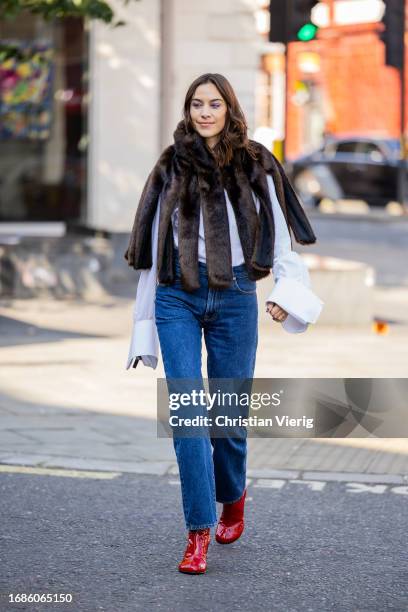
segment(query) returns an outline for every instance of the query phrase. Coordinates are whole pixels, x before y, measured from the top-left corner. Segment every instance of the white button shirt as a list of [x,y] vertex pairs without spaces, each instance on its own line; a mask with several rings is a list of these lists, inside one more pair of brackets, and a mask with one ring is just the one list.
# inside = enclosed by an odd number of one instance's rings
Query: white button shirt
[[[273,178],[267,174],[268,185],[273,211],[275,231],[274,257],[272,270],[274,281],[274,286],[266,302],[275,302],[289,314],[281,326],[289,333],[298,333],[306,331],[308,324],[316,322],[324,304],[312,291],[308,269],[300,255],[292,250],[290,236],[284,216],[276,194]],[[159,341],[155,321],[155,296],[157,284],[157,260],[158,226],[160,210],[160,197],[153,222],[152,231],[152,268],[145,270],[141,270],[137,286],[135,303],[133,310],[133,326],[126,368],[130,368],[136,359],[140,358],[144,365],[156,369],[159,355]],[[245,262],[233,208],[225,190],[231,244],[232,266],[238,266]],[[198,247],[198,260],[205,263],[206,259],[203,217],[200,209],[200,217]],[[175,246],[178,247],[178,209],[172,213],[173,234]],[[260,204],[254,193],[254,199],[258,212]]]

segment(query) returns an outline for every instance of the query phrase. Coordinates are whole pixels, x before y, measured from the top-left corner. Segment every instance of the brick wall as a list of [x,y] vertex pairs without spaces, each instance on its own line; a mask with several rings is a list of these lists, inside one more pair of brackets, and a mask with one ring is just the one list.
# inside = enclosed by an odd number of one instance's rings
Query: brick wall
[[[306,108],[295,105],[292,99],[297,80],[310,77],[321,90],[324,102],[322,110],[324,114],[326,130],[338,136],[351,134],[399,137],[400,123],[400,87],[398,70],[384,65],[385,54],[383,42],[379,40],[377,32],[378,24],[372,23],[339,28],[328,28],[321,32],[322,38],[308,43],[293,43],[289,44],[288,120],[287,155],[294,156],[301,152],[305,144],[302,140],[302,123],[305,119]],[[319,55],[321,68],[318,74],[306,75],[299,69],[299,58],[303,51],[313,51]]]

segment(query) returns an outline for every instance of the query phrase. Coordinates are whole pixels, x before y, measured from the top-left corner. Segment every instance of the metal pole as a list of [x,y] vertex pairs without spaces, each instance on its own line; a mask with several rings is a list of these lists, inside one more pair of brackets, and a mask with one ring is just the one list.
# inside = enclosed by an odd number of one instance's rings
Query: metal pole
[[407,182],[406,178],[407,168],[407,146],[405,132],[406,115],[405,104],[405,34],[406,0],[403,0],[403,22],[404,26],[403,33],[403,46],[401,66],[399,71],[400,77],[400,146],[401,150],[398,168],[398,200],[402,207],[404,212],[408,214]]
[[292,0],[285,2],[284,5],[285,14],[284,21],[286,30],[285,34],[284,57],[284,136],[282,145],[282,162],[286,161],[287,155],[287,148],[288,126],[288,109],[289,105],[288,94],[288,45],[289,21],[291,14],[291,4]]
[[284,76],[285,74],[284,83],[284,135],[282,151],[282,161],[286,161],[287,153],[287,148],[288,126],[288,65],[288,41],[285,45],[284,58]]

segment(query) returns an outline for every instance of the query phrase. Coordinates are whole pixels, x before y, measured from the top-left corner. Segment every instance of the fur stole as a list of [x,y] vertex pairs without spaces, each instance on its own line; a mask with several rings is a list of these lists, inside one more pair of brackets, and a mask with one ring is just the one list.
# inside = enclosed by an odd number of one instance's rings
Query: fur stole
[[[209,287],[215,289],[224,289],[230,287],[233,280],[228,218],[224,189],[227,193],[233,208],[249,278],[257,280],[269,275],[273,264],[275,232],[272,209],[266,175],[270,173],[274,182],[278,199],[288,226],[293,232],[297,242],[303,244],[315,243],[316,238],[305,213],[281,165],[275,156],[259,143],[251,141],[256,148],[257,160],[253,159],[245,149],[236,149],[232,160],[228,166],[220,168],[205,141],[197,132],[186,133],[184,121],[180,121],[174,133],[174,144],[165,149],[150,174],[144,187],[136,213],[128,247],[124,255],[129,265],[136,269],[147,269],[152,267],[152,224],[160,196],[160,208],[157,265],[158,283],[171,284],[174,279],[174,245],[171,215],[178,204],[179,210],[178,244],[182,288],[190,292],[199,288],[198,254],[198,238],[200,211],[202,207],[206,248],[206,259]],[[258,214],[255,204],[253,193],[258,197],[260,205]]]

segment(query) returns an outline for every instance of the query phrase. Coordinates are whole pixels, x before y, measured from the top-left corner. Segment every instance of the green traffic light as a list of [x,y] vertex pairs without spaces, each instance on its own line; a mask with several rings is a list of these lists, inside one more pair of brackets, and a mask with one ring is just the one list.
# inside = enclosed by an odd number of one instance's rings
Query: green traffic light
[[318,27],[312,23],[308,23],[303,26],[300,29],[297,34],[297,38],[301,41],[302,41],[306,42],[311,40],[315,37]]

